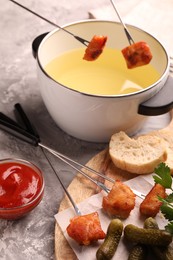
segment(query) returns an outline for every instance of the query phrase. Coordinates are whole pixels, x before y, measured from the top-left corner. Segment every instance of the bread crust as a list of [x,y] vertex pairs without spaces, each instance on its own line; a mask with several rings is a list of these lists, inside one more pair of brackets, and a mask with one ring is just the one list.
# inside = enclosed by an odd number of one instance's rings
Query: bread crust
[[111,138],[109,145],[109,153],[112,160],[116,167],[134,174],[148,174],[153,172],[155,167],[160,163],[166,161],[167,157],[167,150],[165,142],[162,138],[154,135],[142,135],[135,139],[129,137],[125,132],[121,131],[119,133],[115,133]]
[[160,130],[154,131],[148,134],[153,136],[157,136],[161,138],[162,138],[165,143],[167,152],[167,157],[165,161],[165,164],[170,168],[171,174],[172,176],[173,174],[173,135],[171,131],[166,129],[162,129]]

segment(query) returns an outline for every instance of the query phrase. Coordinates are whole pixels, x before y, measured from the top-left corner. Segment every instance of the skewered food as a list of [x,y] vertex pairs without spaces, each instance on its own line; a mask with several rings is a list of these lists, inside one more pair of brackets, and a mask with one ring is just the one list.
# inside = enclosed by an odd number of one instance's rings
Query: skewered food
[[76,216],[70,220],[70,224],[68,225],[67,230],[68,235],[81,245],[88,245],[95,241],[96,241],[99,239],[103,239],[105,238],[105,234],[101,227],[101,226],[98,213],[96,212],[89,214],[80,216]]
[[123,49],[122,48],[122,53],[124,57],[128,68],[130,69],[141,66],[148,64],[151,60],[152,58],[152,54],[149,46],[146,42],[142,41],[140,41],[128,46]]
[[159,184],[155,184],[145,198],[140,205],[140,213],[146,216],[151,217],[155,217],[156,215],[159,211],[162,204],[163,203],[159,200],[158,196],[162,197],[160,198],[165,198],[166,196],[165,188],[161,185]]
[[99,36],[95,35],[91,40],[88,46],[85,51],[85,53],[83,59],[89,61],[93,61],[97,59],[103,51],[103,49],[105,46],[107,40],[107,36]]
[[117,180],[113,186],[111,190],[108,195],[103,197],[102,206],[106,213],[107,211],[108,215],[115,216],[119,217],[124,219],[128,217],[132,209],[134,208],[135,204],[135,195],[132,190],[128,186],[121,182],[122,181]]

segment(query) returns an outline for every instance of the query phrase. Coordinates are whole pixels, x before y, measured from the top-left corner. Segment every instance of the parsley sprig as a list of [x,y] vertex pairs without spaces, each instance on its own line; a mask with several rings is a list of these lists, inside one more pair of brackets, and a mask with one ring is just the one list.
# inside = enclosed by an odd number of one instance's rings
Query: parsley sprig
[[165,229],[173,235],[173,203],[173,191],[172,184],[173,180],[171,175],[170,168],[164,163],[160,163],[155,169],[154,171],[156,175],[153,175],[153,180],[154,178],[155,183],[159,183],[161,185],[165,188],[170,190],[171,192],[167,197],[163,199],[164,198],[159,197],[159,200],[162,201],[162,205],[160,209],[164,216],[169,222],[168,223],[165,227]]

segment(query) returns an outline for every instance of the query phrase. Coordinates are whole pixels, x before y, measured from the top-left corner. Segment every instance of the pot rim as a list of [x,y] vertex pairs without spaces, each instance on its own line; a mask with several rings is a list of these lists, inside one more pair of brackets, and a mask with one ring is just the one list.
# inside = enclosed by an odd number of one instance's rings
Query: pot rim
[[[81,91],[76,90],[64,85],[61,83],[55,80],[46,72],[41,64],[39,57],[39,55],[41,47],[47,39],[49,39],[52,35],[61,30],[61,28],[56,28],[48,33],[43,39],[40,44],[37,53],[36,58],[39,66],[42,72],[52,81],[58,84],[62,87],[70,91],[77,93],[81,95],[92,97],[107,98],[114,98],[118,99],[123,97],[124,98],[132,97],[148,91],[153,88],[162,81],[162,80],[167,78],[169,74],[170,61],[168,53],[166,49],[159,39],[158,40],[155,36],[144,30],[143,29],[133,25],[127,23],[126,26],[133,28],[138,31],[142,31],[144,33],[148,35],[152,38],[157,42],[159,43],[165,54],[165,55],[167,62],[167,66],[166,66],[164,71],[160,78],[155,82],[146,88],[138,91],[126,94],[105,95],[95,94],[86,93]],[[121,23],[116,21],[103,19],[84,19],[82,20],[73,22],[65,24],[61,27],[66,29],[70,26],[76,25],[84,23],[99,22],[104,22],[108,23],[121,24]]]

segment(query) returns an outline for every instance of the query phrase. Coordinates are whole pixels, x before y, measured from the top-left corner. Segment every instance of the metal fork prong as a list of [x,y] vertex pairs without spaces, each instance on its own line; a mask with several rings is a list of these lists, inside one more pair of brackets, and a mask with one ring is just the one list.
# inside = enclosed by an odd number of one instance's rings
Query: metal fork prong
[[52,164],[44,150],[45,149],[41,147],[41,149],[44,155],[53,171],[56,175],[59,181],[67,196],[72,204],[75,211],[77,215],[82,215],[79,209],[75,203],[67,189],[65,187],[59,176],[55,170]]
[[173,59],[171,60],[170,58],[170,66],[172,69],[173,65]]
[[82,38],[73,34],[73,33],[64,28],[53,22],[49,20],[37,13],[26,7],[14,0],[10,0],[10,1],[24,9],[36,16],[47,22],[52,25],[64,31],[72,36],[77,40],[86,46],[89,46],[86,44],[90,42],[89,41]]
[[[91,181],[103,190],[108,193],[109,193],[111,189],[110,189],[104,185],[104,184],[100,182],[95,180],[81,170],[76,167],[68,162],[68,161],[63,158],[52,151],[49,151],[52,153],[57,156],[58,156],[58,158],[66,163],[71,167],[76,170]],[[145,195],[142,193],[133,189],[132,190],[139,198],[144,199],[146,195]],[[115,184],[115,179],[114,182]]]
[[110,190],[102,183],[92,178],[87,174],[73,165],[64,158],[52,150],[46,147],[46,149],[44,146],[44,150],[45,149],[54,155],[62,161],[68,165],[72,168],[77,171],[85,177],[89,179],[92,182],[102,189],[108,193]]
[[117,9],[113,0],[111,0],[111,2],[116,13],[120,21],[123,26],[125,33],[130,45],[134,43],[134,41],[128,30],[121,17]]
[[51,151],[55,154],[62,157],[75,164],[76,165],[77,165],[93,173],[94,173],[100,177],[104,178],[105,179],[110,182],[114,183],[115,181],[115,180],[102,174],[99,172],[85,165],[83,165],[73,160],[67,156],[64,155],[52,149],[41,143],[39,145],[46,149],[52,150]]
[[[103,190],[108,193],[109,191],[110,193],[110,189],[107,187],[102,183],[94,179],[88,175],[84,172],[73,165],[65,158],[66,156],[63,155],[63,156],[59,153],[42,144],[38,144],[43,148],[44,148],[54,155],[62,161],[80,173],[91,181]],[[140,192],[133,189],[132,190],[139,198],[144,199],[145,197],[145,195]],[[74,161],[72,160],[75,163],[77,163],[77,165],[79,165],[83,167],[85,165],[78,164],[78,163]],[[104,179],[106,176],[105,176],[101,174],[101,175]],[[70,159],[71,162],[71,159],[67,157],[69,159]],[[115,179],[114,182],[115,184]],[[88,168],[87,169],[88,171]]]
[[170,69],[169,67],[170,76],[173,76],[173,56],[171,54],[170,59]]

